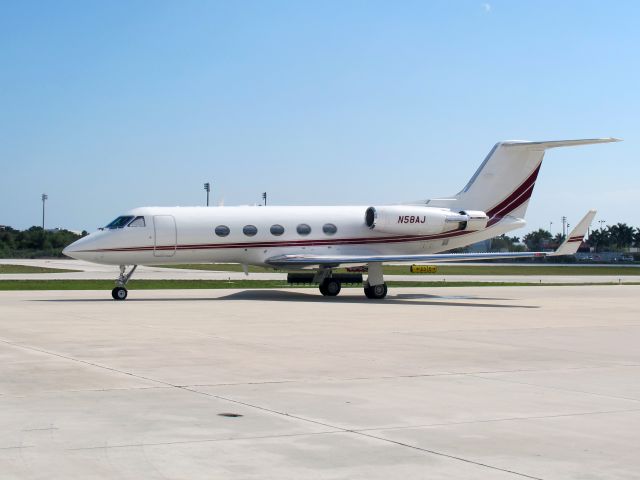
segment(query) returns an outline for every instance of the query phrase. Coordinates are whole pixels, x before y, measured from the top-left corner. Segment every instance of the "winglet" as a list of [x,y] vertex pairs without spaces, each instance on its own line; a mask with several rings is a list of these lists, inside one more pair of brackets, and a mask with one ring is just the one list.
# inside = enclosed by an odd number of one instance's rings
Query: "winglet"
[[555,252],[549,254],[549,256],[572,255],[576,253],[582,242],[586,233],[596,214],[596,210],[590,210],[570,233],[563,243],[559,247]]

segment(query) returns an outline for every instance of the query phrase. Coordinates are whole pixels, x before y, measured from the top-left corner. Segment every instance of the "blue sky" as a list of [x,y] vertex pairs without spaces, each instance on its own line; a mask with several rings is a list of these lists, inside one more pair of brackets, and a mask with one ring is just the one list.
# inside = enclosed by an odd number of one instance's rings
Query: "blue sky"
[[257,203],[266,189],[272,204],[379,204],[450,195],[460,190],[495,142],[507,139],[543,140],[611,136],[624,138],[623,143],[552,150],[547,155],[528,211],[526,231],[543,227],[559,231],[562,214],[575,223],[589,207],[599,209],[598,219],[640,225],[640,108],[640,2],[530,1],[443,1],[364,1],[308,2],[118,1],[0,2],[0,223],[22,228],[41,223],[40,193],[48,193],[47,226],[93,230],[130,208],[146,205],[203,205],[203,182],[212,181],[214,200],[228,205]]

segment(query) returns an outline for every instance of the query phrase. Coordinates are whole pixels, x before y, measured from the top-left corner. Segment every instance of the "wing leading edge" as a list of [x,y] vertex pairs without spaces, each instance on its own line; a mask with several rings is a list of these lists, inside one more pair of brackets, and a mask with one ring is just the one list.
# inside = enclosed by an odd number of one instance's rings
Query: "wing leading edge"
[[516,252],[458,253],[403,255],[329,255],[303,254],[295,254],[275,256],[268,259],[267,263],[277,267],[320,265],[334,267],[343,264],[360,264],[376,262],[384,263],[389,262],[401,263],[406,262],[451,262],[469,260],[503,259],[522,258],[531,258],[551,256],[572,255],[576,253],[596,213],[596,210],[590,210],[572,231],[555,252]]

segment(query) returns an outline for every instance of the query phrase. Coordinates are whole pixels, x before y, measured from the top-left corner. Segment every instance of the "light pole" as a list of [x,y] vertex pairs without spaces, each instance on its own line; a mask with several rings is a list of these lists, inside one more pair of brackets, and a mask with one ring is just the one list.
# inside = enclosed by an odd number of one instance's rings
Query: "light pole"
[[262,198],[264,202],[264,206],[268,205],[267,204],[267,192],[263,192],[262,194]]
[[41,195],[42,205],[42,228],[44,232],[45,224],[45,203],[48,198],[48,195],[44,193]]
[[603,224],[606,223],[606,220],[599,220],[598,222],[600,225],[600,230],[604,229],[603,228]]
[[549,233],[552,233],[552,227],[553,223],[551,220],[549,223],[550,228],[549,229]]
[[566,216],[562,216],[562,231],[563,237],[566,236],[565,225],[566,227],[567,218]]
[[210,188],[210,184],[211,183],[208,182],[204,183],[204,189],[206,192],[206,206],[209,206],[209,200]]

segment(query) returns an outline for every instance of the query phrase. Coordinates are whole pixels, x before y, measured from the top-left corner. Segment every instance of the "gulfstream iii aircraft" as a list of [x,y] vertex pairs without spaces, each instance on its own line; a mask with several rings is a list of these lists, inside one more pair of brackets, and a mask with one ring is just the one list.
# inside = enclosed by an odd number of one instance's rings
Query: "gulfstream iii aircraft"
[[593,210],[589,211],[555,252],[463,253],[440,253],[491,238],[524,226],[524,217],[546,150],[558,147],[614,142],[614,138],[534,142],[526,141],[508,141],[497,143],[462,190],[449,198],[437,198],[394,205],[366,206],[317,206],[153,207],[136,208],[118,217],[106,226],[68,246],[63,253],[73,258],[120,267],[120,275],[112,292],[113,299],[124,300],[127,296],[126,285],[138,265],[229,262],[250,265],[264,266],[287,270],[311,270],[312,282],[319,283],[322,295],[335,297],[341,290],[340,276],[332,271],[342,265],[366,265],[368,274],[364,286],[364,294],[370,299],[383,299],[387,293],[382,267],[384,262],[440,262],[476,259],[501,259],[575,254],[595,214]]

